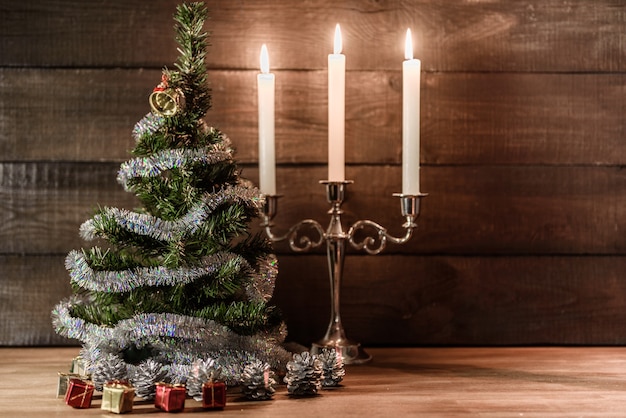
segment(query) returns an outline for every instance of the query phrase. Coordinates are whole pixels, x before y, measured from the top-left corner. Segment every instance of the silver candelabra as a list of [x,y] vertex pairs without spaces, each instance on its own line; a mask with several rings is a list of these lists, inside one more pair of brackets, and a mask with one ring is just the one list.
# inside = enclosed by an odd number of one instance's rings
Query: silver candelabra
[[[287,240],[291,249],[296,252],[304,252],[320,246],[325,241],[327,245],[327,253],[330,282],[331,309],[330,320],[325,336],[320,340],[313,344],[311,351],[315,355],[325,348],[335,349],[342,357],[345,364],[360,364],[370,360],[371,356],[365,352],[361,345],[347,338],[340,316],[340,292],[345,255],[346,242],[358,250],[363,250],[372,255],[380,253],[389,241],[396,244],[404,244],[411,238],[413,231],[417,226],[415,222],[420,212],[421,199],[427,194],[410,195],[400,194],[393,195],[400,198],[402,216],[407,220],[403,225],[406,231],[403,237],[395,237],[389,234],[386,228],[370,220],[358,220],[345,233],[341,221],[341,206],[344,200],[347,186],[354,181],[319,181],[326,186],[327,199],[332,208],[328,211],[331,217],[326,231],[316,220],[305,219],[292,226],[284,235],[275,235],[272,231],[272,221],[276,214],[279,195],[265,195],[265,202],[262,226],[271,241],[276,242]],[[374,236],[367,235],[361,240],[357,240],[356,233],[360,230],[374,232]],[[315,239],[301,232],[306,228],[317,231],[318,238]]]

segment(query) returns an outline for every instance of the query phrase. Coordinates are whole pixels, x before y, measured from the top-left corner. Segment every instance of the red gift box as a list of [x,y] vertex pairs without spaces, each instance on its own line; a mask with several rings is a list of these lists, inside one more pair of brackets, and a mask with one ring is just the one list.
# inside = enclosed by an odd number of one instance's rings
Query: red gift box
[[186,390],[184,385],[178,384],[169,384],[161,382],[156,384],[155,407],[167,412],[177,412],[183,410],[186,396]]
[[204,383],[202,389],[202,407],[206,409],[223,409],[226,404],[226,386],[224,382],[213,381],[209,381]]
[[65,397],[65,402],[66,404],[75,408],[90,408],[92,397],[94,390],[94,386],[91,382],[73,378],[69,380],[69,384]]

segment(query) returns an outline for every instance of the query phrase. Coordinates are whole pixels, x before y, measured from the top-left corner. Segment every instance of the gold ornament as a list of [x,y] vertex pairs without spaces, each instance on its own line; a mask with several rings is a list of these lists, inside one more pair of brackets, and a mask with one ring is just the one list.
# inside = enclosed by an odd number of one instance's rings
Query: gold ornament
[[153,111],[159,115],[164,116],[173,116],[184,107],[184,96],[180,90],[169,87],[167,77],[163,74],[161,83],[155,87],[149,98],[150,105]]

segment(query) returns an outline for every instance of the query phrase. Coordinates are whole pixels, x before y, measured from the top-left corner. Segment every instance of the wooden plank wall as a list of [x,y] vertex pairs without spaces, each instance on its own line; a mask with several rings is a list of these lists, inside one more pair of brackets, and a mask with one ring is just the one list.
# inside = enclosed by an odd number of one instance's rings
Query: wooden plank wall
[[[283,230],[304,217],[327,223],[324,189],[317,182],[326,177],[326,56],[331,50],[334,23],[341,23],[347,64],[347,177],[356,181],[349,189],[345,221],[370,218],[401,234],[399,204],[391,195],[401,189],[401,69],[405,28],[413,28],[416,56],[422,60],[422,189],[431,195],[424,201],[417,234],[406,246],[390,245],[384,253],[374,257],[351,251],[346,260],[342,313],[349,337],[368,345],[626,344],[626,175],[625,110],[626,98],[626,2],[615,0],[472,1],[452,0],[262,0],[208,0],[212,46],[207,57],[215,104],[206,121],[228,133],[236,145],[244,176],[257,180],[256,78],[260,45],[267,42],[277,83],[277,128],[278,192],[283,194],[276,223]],[[78,227],[97,205],[132,207],[134,200],[115,181],[116,170],[129,156],[132,126],[148,111],[147,97],[160,77],[160,69],[177,59],[171,21],[176,0],[103,0],[1,0],[0,13],[0,345],[43,345],[68,343],[52,333],[48,314],[53,305],[71,291],[62,260],[70,249],[88,245],[78,238]],[[276,246],[281,268],[274,301],[283,309],[292,340],[307,344],[323,335],[330,316],[325,252],[295,255],[282,244]]]

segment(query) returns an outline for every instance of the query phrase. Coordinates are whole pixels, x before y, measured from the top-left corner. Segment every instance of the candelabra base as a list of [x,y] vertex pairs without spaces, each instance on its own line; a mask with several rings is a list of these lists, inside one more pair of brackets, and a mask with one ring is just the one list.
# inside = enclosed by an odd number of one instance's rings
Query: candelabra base
[[372,356],[365,352],[360,343],[353,342],[349,340],[322,340],[312,344],[311,353],[314,354],[319,354],[324,349],[332,349],[337,351],[337,353],[341,355],[343,361],[345,365],[356,364],[362,364],[371,360]]

